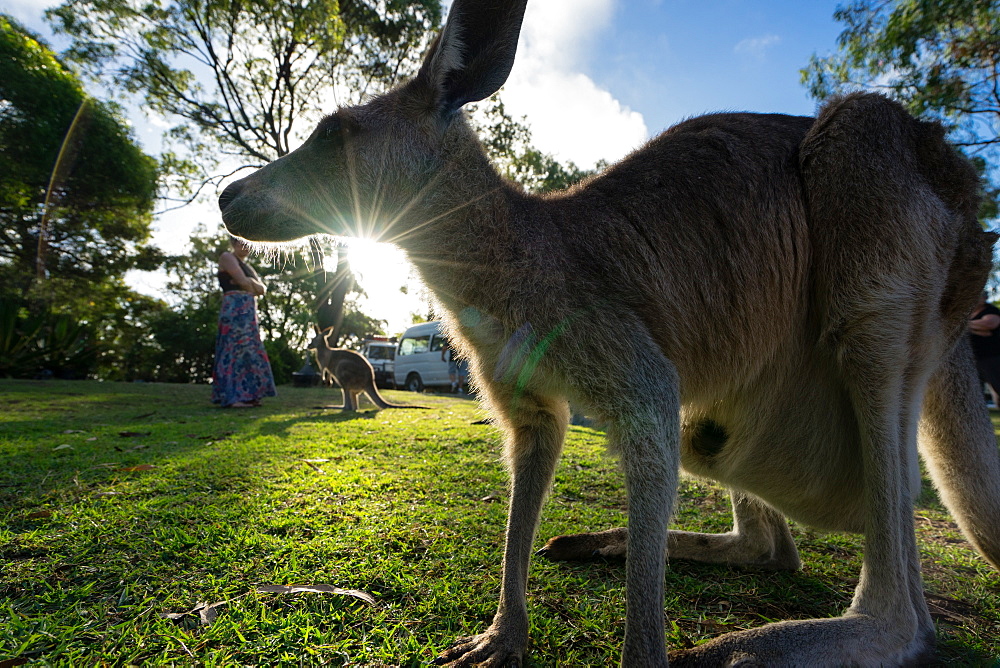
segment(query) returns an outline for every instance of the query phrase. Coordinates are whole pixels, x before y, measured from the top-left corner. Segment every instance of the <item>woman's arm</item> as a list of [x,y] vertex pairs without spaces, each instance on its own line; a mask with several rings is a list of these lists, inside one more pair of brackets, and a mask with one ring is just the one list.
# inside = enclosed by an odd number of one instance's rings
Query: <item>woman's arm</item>
[[227,251],[222,253],[219,260],[219,265],[221,269],[230,275],[234,282],[246,291],[257,296],[261,296],[265,294],[266,290],[265,286],[259,279],[249,276],[242,270],[236,257],[233,253]]

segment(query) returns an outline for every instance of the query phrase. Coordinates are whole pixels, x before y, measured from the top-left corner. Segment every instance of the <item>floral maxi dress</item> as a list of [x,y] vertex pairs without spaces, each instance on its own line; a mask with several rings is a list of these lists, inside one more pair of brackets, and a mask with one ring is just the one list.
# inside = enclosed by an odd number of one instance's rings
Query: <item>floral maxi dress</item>
[[237,402],[252,403],[264,397],[274,397],[276,392],[272,371],[260,336],[254,296],[247,292],[229,291],[224,293],[218,323],[213,374],[212,401],[225,407]]

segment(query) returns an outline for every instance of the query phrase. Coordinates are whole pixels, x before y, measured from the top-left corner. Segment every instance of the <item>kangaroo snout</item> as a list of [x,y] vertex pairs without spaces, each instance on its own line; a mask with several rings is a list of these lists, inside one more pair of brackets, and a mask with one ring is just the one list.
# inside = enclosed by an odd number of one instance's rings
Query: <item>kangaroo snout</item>
[[231,234],[250,240],[257,241],[263,240],[260,236],[261,227],[258,223],[261,217],[259,204],[245,202],[246,178],[228,184],[220,195],[218,201],[224,224]]
[[300,206],[294,206],[288,199],[285,188],[272,184],[268,185],[269,179],[262,180],[262,172],[275,163],[228,185],[219,196],[219,206],[225,226],[231,234],[251,241],[280,242],[292,240],[321,230],[320,226],[310,225],[308,221],[316,221],[318,216]]
[[227,186],[219,197],[219,207],[224,217],[227,208],[239,195],[243,188],[243,183],[241,179],[232,183]]

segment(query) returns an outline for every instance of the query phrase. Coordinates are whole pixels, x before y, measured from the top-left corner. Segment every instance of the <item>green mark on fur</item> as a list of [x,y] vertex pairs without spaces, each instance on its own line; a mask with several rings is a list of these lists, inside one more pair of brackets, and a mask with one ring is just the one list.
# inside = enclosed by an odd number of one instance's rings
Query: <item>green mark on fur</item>
[[504,384],[514,384],[513,398],[515,402],[526,393],[528,385],[541,361],[557,338],[563,335],[573,322],[585,315],[601,311],[607,304],[602,301],[572,312],[555,325],[545,336],[538,340],[530,323],[526,323],[514,333],[501,354],[498,366],[502,371],[500,376]]
[[[535,370],[551,345],[566,329],[574,316],[570,316],[559,323],[543,337],[541,341],[528,352],[524,363],[521,367],[515,385],[515,398],[521,397]],[[530,338],[522,346],[530,344]]]

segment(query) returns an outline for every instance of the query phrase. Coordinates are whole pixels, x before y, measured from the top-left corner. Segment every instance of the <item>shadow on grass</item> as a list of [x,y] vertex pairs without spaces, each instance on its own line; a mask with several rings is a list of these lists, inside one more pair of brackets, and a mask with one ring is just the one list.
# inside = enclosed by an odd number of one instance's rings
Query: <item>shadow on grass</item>
[[[337,655],[330,649],[348,632],[388,644],[379,661],[423,661],[445,645],[457,618],[488,623],[495,605],[505,508],[501,502],[507,478],[496,461],[496,430],[469,426],[471,405],[461,414],[452,397],[397,395],[442,411],[364,410],[354,413],[313,408],[340,399],[337,390],[283,388],[259,410],[225,411],[208,404],[208,388],[0,382],[0,387],[0,517],[6,517],[8,542],[0,551],[8,573],[0,579],[0,594],[16,612],[15,648],[33,637],[25,656],[72,665],[100,664],[90,646],[100,642],[103,661],[163,664],[214,661],[212,652],[230,652],[230,663],[280,663],[277,648],[299,654],[307,633],[320,633],[323,640],[311,642],[333,666],[364,656],[360,639]],[[837,615],[848,605],[860,562],[860,544],[798,532],[807,567],[798,573],[773,573],[678,561],[669,563],[666,580],[668,618],[677,622],[673,646],[777,620]],[[579,645],[607,647],[585,666],[614,655],[622,639],[596,626],[621,628],[624,575],[623,562],[552,563],[536,560],[528,587],[533,620],[548,629],[533,635],[538,666],[564,656],[563,635],[583,628]],[[585,447],[599,450],[600,435],[575,427],[576,443],[568,449],[544,520],[572,524],[601,511],[600,524],[619,513],[624,502],[610,465]],[[233,606],[213,629],[180,629],[154,617],[157,612],[190,609],[197,600],[220,600],[241,594],[251,582],[292,583],[312,580],[369,589],[386,605],[374,610],[332,601],[259,601]],[[992,660],[942,631],[941,665],[992,665]],[[699,510],[719,516],[688,528],[698,530],[725,520],[726,508],[716,508],[714,494]],[[974,607],[978,630],[999,629],[994,612]],[[922,511],[940,507],[932,491],[920,498]],[[587,626],[596,609],[602,624]],[[400,637],[412,644],[395,648]]]
[[383,411],[363,406],[360,412],[315,409],[341,393],[320,388],[279,388],[279,397],[265,400],[263,407],[251,409],[223,409],[209,403],[210,389],[206,387],[160,384],[121,384],[80,381],[66,382],[1,380],[0,385],[0,408],[4,413],[0,429],[0,508],[14,509],[28,507],[39,502],[39,497],[59,487],[80,489],[104,483],[114,483],[113,477],[139,471],[127,471],[132,467],[158,467],[206,459],[197,454],[225,442],[230,445],[264,437],[283,438],[296,428],[374,420]]

